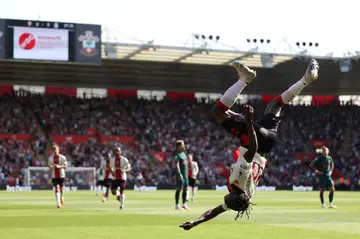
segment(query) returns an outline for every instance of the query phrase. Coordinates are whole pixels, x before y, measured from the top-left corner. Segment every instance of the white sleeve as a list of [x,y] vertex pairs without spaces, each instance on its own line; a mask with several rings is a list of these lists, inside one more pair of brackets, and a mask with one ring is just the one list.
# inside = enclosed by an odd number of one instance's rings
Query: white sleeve
[[195,167],[194,172],[195,170],[194,174],[197,175],[199,171],[199,168],[197,162],[194,162],[194,167],[195,165],[194,169]]
[[127,158],[124,158],[124,170],[127,171],[131,170],[131,166]]
[[62,165],[67,165],[67,161],[66,156],[62,155]]

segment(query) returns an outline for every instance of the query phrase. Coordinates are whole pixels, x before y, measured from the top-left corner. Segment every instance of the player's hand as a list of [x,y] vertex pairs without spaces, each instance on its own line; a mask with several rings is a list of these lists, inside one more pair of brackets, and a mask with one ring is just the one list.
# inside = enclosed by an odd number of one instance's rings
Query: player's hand
[[184,228],[182,229],[186,230],[189,230],[193,228],[194,226],[193,222],[185,222],[183,223],[178,227]]
[[180,174],[180,180],[183,181],[184,177],[183,179],[183,175]]
[[317,174],[319,175],[323,175],[324,173],[320,171],[316,171]]
[[58,164],[55,164],[55,168],[59,169],[63,167]]
[[245,119],[248,123],[249,122],[251,121],[253,117],[253,113],[254,111],[253,107],[249,105],[245,105],[244,108],[244,113]]

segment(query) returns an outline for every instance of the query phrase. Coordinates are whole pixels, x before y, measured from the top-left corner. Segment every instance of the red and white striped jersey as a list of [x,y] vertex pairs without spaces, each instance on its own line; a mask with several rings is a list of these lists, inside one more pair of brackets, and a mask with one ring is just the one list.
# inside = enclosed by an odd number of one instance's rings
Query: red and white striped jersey
[[51,177],[57,179],[61,178],[65,178],[65,169],[61,168],[62,169],[55,168],[56,163],[57,164],[63,166],[68,163],[65,156],[61,154],[57,155],[59,156],[53,156],[55,155],[50,156],[48,160],[48,165],[53,167],[52,168]]
[[115,156],[110,159],[112,170],[113,168],[114,175],[114,179],[117,180],[126,180],[127,178],[126,172],[130,170],[131,168],[131,166],[127,158],[123,156],[117,157],[119,156]]
[[102,165],[102,169],[104,173],[104,180],[113,179],[113,176],[111,172],[112,170],[112,166],[110,160],[106,160],[104,164]]
[[190,164],[189,162],[188,169],[188,177],[194,179],[196,179],[199,172],[199,168],[197,162],[193,161]]
[[255,155],[252,163],[248,163],[243,156],[246,153],[247,149],[243,147],[239,147],[240,155],[236,163],[232,164],[231,169],[231,173],[229,179],[229,183],[236,186],[240,189],[244,191],[250,199],[252,197],[256,189],[256,187],[265,168],[266,164],[266,159],[257,153]]

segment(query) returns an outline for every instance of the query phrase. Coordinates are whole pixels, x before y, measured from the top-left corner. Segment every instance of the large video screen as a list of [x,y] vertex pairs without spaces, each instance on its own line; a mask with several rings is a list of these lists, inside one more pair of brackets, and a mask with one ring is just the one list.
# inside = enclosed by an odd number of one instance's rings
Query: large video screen
[[7,19],[0,19],[0,59],[7,59],[23,61],[44,61],[59,62],[57,61],[72,63],[71,62],[101,65],[101,55],[102,51],[101,44],[101,25],[87,24],[81,24],[65,22],[38,21],[30,20]]
[[51,29],[45,28],[23,27],[14,27],[13,36],[13,59],[25,59],[44,60],[65,61],[69,61],[69,31],[66,29]]

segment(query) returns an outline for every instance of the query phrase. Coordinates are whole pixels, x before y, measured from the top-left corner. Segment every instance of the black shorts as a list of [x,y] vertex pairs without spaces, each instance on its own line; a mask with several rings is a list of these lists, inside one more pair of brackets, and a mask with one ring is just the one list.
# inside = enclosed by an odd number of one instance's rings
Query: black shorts
[[196,185],[196,179],[192,178],[189,178],[189,186],[191,187],[195,187]]
[[104,179],[104,186],[107,187],[111,187],[112,183],[113,180],[111,179]]
[[111,187],[112,190],[116,189],[114,190],[118,189],[119,186],[120,188],[120,190],[124,190],[126,185],[126,180],[112,180]]
[[[276,142],[277,130],[279,126],[281,119],[273,114],[266,114],[262,120],[258,122],[253,123],[254,128],[257,135],[258,143],[258,152],[265,153],[269,153],[274,146]],[[243,117],[236,117],[232,116],[232,117],[228,119],[221,123],[222,127],[226,129],[229,132],[237,137],[241,140],[241,146],[247,148],[247,141],[248,135],[246,123]]]
[[62,178],[60,178],[56,179],[58,178],[53,178],[52,181],[53,186],[56,187],[58,185],[61,187],[65,186],[64,185],[64,180],[66,179]]
[[98,180],[96,184],[96,186],[105,186],[105,181],[103,180]]

